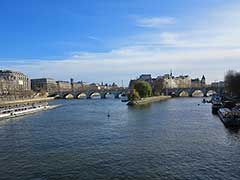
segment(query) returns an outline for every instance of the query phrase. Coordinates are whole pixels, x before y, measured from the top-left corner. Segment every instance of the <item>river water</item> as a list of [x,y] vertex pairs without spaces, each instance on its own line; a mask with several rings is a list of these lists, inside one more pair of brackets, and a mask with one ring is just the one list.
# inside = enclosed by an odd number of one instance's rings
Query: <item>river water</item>
[[141,107],[129,107],[118,100],[113,99],[99,100],[57,100],[50,103],[63,105],[59,108],[15,119],[0,121],[0,180],[6,180],[77,180],[108,180],[120,179],[124,180],[131,179],[141,180],[162,179],[205,179],[240,180],[240,131],[226,129],[218,118],[211,114],[211,105],[201,103],[201,98],[177,98]]

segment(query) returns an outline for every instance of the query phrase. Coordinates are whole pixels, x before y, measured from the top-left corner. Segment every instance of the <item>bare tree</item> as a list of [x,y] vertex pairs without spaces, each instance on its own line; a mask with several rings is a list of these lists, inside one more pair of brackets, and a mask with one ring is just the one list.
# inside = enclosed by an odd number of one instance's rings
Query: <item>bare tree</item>
[[231,70],[229,71],[228,71],[225,77],[225,88],[228,93],[233,96],[240,96],[240,72],[235,71]]

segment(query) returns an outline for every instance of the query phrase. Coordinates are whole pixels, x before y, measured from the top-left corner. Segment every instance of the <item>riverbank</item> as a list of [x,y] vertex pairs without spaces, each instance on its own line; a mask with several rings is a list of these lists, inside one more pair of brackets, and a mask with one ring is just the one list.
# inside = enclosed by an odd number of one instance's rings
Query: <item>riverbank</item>
[[143,98],[140,100],[130,101],[126,104],[132,106],[138,105],[142,105],[151,103],[161,101],[163,101],[171,98],[171,96],[152,96],[154,97]]
[[15,105],[24,104],[30,103],[41,102],[54,100],[54,97],[47,97],[45,98],[40,98],[26,99],[22,100],[8,101],[0,101],[0,107]]

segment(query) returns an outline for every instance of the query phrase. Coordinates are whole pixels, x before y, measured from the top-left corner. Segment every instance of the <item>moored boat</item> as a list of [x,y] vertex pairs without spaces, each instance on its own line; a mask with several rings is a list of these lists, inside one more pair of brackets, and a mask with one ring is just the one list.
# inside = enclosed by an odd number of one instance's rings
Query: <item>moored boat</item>
[[220,108],[218,111],[218,115],[221,120],[224,124],[225,126],[230,127],[240,127],[240,109],[237,107],[236,107],[232,109],[226,108]]
[[219,95],[215,94],[212,96],[211,102],[212,104],[212,113],[214,114],[218,114],[218,110],[223,107],[222,100],[221,102],[222,99]]
[[123,96],[122,94],[120,98],[122,102],[128,102],[129,100],[127,95],[125,94],[123,94]]
[[223,107],[223,104],[220,102],[215,102],[213,103],[212,104],[212,113],[214,114],[218,114],[218,110]]
[[212,103],[215,104],[213,103],[218,103],[222,101],[222,97],[221,96],[217,94],[213,94],[211,100]]

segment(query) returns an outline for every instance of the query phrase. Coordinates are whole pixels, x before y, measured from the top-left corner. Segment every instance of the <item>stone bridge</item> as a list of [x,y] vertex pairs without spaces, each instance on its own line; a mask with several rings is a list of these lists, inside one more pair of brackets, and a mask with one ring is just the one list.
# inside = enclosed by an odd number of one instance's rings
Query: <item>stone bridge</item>
[[165,95],[169,95],[177,97],[182,96],[182,94],[187,94],[187,96],[191,97],[195,94],[194,93],[198,92],[202,93],[204,97],[208,97],[206,96],[210,93],[215,93],[222,94],[224,92],[224,88],[221,88],[208,86],[206,87],[197,87],[181,88],[169,88],[164,90],[165,94]]
[[49,97],[53,97],[63,99],[80,99],[85,98],[89,99],[96,95],[100,96],[102,99],[106,98],[107,95],[113,95],[115,99],[120,97],[120,95],[127,94],[127,89],[121,88],[122,89],[110,90],[94,90],[76,91],[65,91],[57,92],[50,94],[49,93]]

